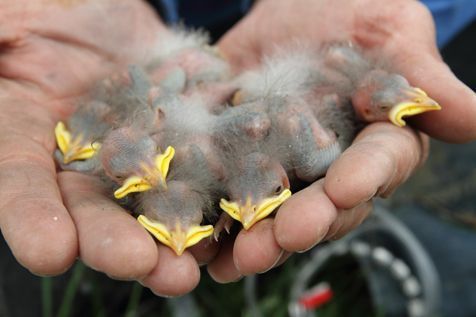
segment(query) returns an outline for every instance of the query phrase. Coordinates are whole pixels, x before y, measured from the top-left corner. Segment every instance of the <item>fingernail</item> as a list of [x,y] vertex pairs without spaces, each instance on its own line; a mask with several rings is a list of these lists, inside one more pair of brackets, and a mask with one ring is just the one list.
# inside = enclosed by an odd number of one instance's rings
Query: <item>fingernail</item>
[[211,278],[216,282],[222,284],[231,283],[236,282],[242,279],[243,277],[243,275],[238,273],[238,276],[233,279],[227,280],[226,279],[224,280],[218,278],[211,273],[209,269],[208,272],[208,273]]
[[296,251],[296,253],[304,253],[312,249],[317,246],[321,241],[322,243],[322,240],[317,241],[316,243],[305,249]]
[[275,267],[280,260],[284,254],[284,249],[281,249],[281,250],[278,256],[271,266],[265,270],[264,271],[258,272],[258,273],[262,274],[267,272]]
[[240,274],[240,276],[234,280],[230,281],[230,283],[232,283],[240,281],[242,279],[243,279],[244,276]]
[[171,299],[171,298],[180,297],[178,296],[174,296],[161,294],[157,292],[150,289],[154,295],[164,298]]
[[377,189],[377,190],[366,198],[362,199],[361,201],[357,203],[357,206],[368,202],[374,198],[375,196],[380,194],[380,189]]
[[154,295],[165,298],[173,298],[177,296],[166,295],[160,293],[155,291],[148,286],[145,282],[141,280],[137,280],[137,282],[145,288],[149,289]]

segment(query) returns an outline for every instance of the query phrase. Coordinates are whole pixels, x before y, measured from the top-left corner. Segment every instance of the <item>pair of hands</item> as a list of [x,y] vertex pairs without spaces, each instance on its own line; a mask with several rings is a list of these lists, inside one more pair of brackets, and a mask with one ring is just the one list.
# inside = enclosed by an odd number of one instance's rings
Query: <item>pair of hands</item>
[[[157,244],[138,222],[107,197],[101,183],[92,177],[72,172],[57,172],[52,154],[55,148],[54,129],[55,123],[71,114],[75,98],[84,93],[93,82],[121,66],[148,58],[147,53],[155,51],[159,35],[165,28],[150,8],[139,0],[70,0],[23,0],[0,3],[0,19],[3,23],[0,42],[0,225],[3,235],[18,261],[35,274],[54,275],[66,271],[78,256],[89,266],[114,278],[138,280],[157,294],[174,296],[186,293],[196,286],[200,277],[199,264],[207,263],[209,274],[220,283],[234,281],[247,274],[266,271],[284,262],[292,252],[303,251],[324,240],[338,238],[359,224],[370,212],[373,197],[388,195],[424,161],[428,152],[428,137],[412,128],[398,128],[386,123],[371,124],[360,133],[353,144],[330,168],[325,178],[295,194],[282,206],[274,219],[265,219],[248,231],[242,231],[235,237],[227,237],[219,244],[199,244],[178,257],[166,247]],[[429,12],[415,0],[348,0],[344,1],[324,0],[260,0],[246,17],[220,40],[219,47],[237,70],[256,65],[262,56],[278,45],[299,39],[320,43],[328,41],[352,40],[370,53],[383,57],[415,86],[420,87],[443,106],[443,110],[426,114],[411,120],[411,125],[434,137],[451,142],[463,142],[476,139],[476,95],[456,78],[441,60],[434,41],[434,26]]]

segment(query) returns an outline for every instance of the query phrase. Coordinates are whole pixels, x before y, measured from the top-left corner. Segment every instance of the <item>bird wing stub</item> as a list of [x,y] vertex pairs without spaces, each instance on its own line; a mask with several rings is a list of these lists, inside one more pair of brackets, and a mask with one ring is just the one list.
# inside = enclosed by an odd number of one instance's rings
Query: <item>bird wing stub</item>
[[435,101],[426,94],[422,89],[418,88],[414,88],[409,92],[409,96],[408,100],[403,101],[392,107],[388,114],[389,119],[393,124],[397,126],[402,127],[406,125],[406,122],[402,118],[412,116],[419,114],[430,111],[441,110],[441,106]]
[[174,230],[170,230],[162,223],[149,220],[146,216],[140,215],[137,219],[141,225],[155,237],[159,241],[163,244],[169,247],[179,256],[184,252],[186,248],[193,246],[203,239],[212,235],[213,233],[213,226],[209,225],[201,226],[196,225],[184,230],[178,224]]
[[73,161],[79,160],[83,160],[91,158],[98,152],[101,146],[100,142],[93,142],[83,145],[82,138],[80,134],[74,139],[71,134],[67,129],[64,123],[60,121],[57,124],[55,128],[55,134],[56,140],[58,147],[63,155],[63,163],[67,164]]
[[292,195],[291,191],[288,189],[284,189],[279,195],[263,199],[259,204],[255,205],[251,205],[249,202],[242,206],[235,202],[230,202],[225,199],[220,199],[220,207],[226,212],[234,219],[242,223],[245,230],[250,229],[254,224],[263,219],[269,215],[286,200]]

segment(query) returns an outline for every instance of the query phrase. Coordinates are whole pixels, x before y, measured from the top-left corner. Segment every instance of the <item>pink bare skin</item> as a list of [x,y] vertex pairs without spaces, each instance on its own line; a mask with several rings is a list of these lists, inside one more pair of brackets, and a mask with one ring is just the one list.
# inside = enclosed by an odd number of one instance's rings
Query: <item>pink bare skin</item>
[[273,51],[273,47],[300,40],[317,44],[330,41],[354,41],[371,54],[382,57],[389,61],[396,71],[408,78],[411,84],[421,88],[442,105],[443,110],[422,115],[409,120],[411,127],[399,128],[387,123],[377,123],[367,126],[358,136],[351,147],[331,166],[325,178],[295,194],[281,206],[274,219],[267,219],[258,223],[248,231],[241,231],[234,242],[224,245],[218,255],[208,266],[211,276],[220,282],[234,281],[240,276],[265,271],[284,262],[291,252],[302,252],[325,240],[338,239],[360,224],[371,211],[373,197],[387,197],[415,171],[426,159],[428,152],[428,135],[449,142],[468,142],[476,139],[476,94],[455,77],[439,55],[435,42],[435,32],[432,18],[428,10],[419,2],[411,0],[382,1],[378,0],[260,0],[254,7],[251,12],[220,40],[219,45],[223,53],[234,66],[236,71],[257,65],[263,55]]
[[195,287],[200,278],[199,263],[207,262],[216,254],[217,246],[210,244],[199,246],[179,257],[166,248],[157,244],[135,219],[105,195],[105,189],[96,178],[73,172],[57,172],[52,154],[55,148],[54,128],[57,121],[63,119],[72,112],[75,98],[82,95],[98,79],[127,65],[147,58],[144,52],[151,51],[164,27],[152,9],[143,2],[136,0],[67,1],[59,0],[23,0],[1,2],[0,7],[2,30],[0,37],[0,225],[2,233],[17,260],[35,275],[55,275],[66,271],[78,257],[89,266],[114,278],[124,280],[138,280],[158,294],[173,296],[187,293]]

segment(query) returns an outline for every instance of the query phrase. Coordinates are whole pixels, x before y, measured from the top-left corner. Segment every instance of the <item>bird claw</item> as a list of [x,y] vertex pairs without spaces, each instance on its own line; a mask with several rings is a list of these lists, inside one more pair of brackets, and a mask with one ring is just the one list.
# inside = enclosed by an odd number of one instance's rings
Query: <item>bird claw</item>
[[221,212],[219,219],[215,225],[214,227],[215,229],[213,235],[214,238],[216,242],[218,242],[220,235],[223,230],[225,230],[227,234],[230,234],[234,221],[233,220],[227,213],[223,212],[222,214]]

